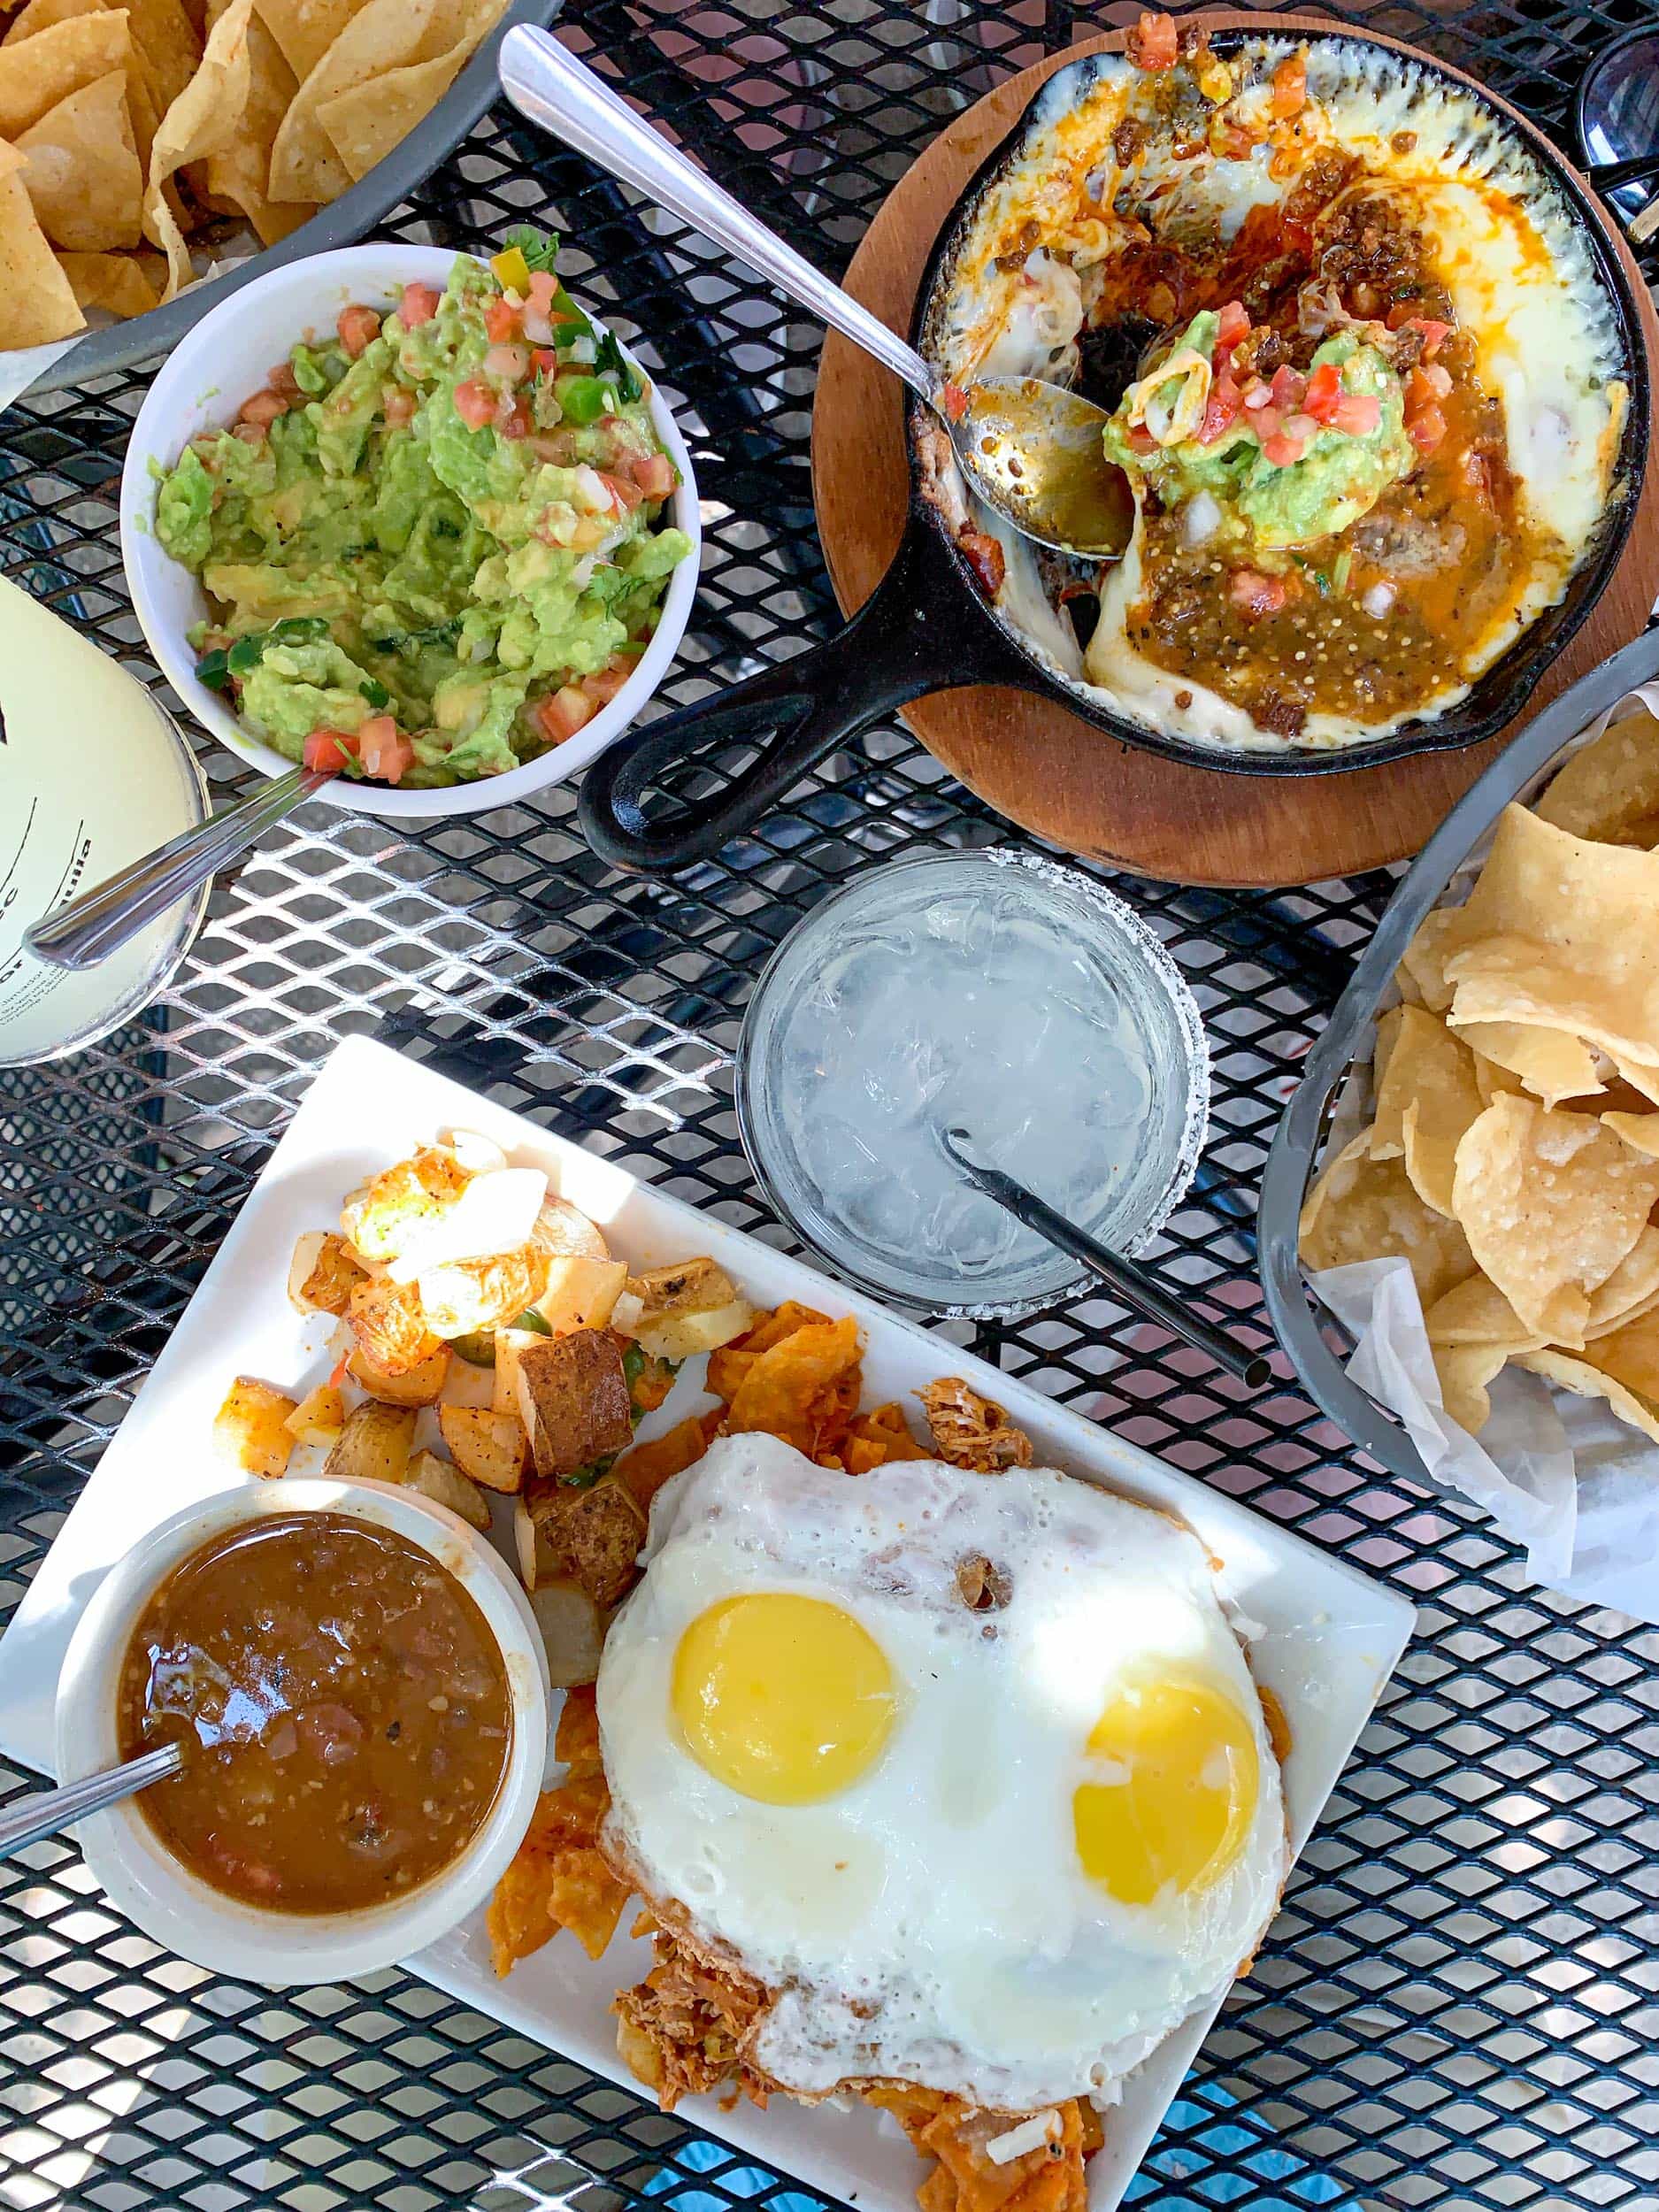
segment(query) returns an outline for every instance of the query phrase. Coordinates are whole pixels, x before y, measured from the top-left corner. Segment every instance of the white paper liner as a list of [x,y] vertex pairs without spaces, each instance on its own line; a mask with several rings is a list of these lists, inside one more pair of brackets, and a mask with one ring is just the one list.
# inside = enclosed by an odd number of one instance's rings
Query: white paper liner
[[[1659,1447],[1620,1420],[1603,1400],[1581,1397],[1510,1365],[1490,1386],[1491,1417],[1477,1440],[1450,1420],[1444,1411],[1417,1290],[1406,1260],[1387,1257],[1308,1274],[1312,1289],[1357,1340],[1346,1369],[1351,1380],[1402,1420],[1430,1473],[1486,1512],[1502,1532],[1525,1548],[1531,1580],[1584,1602],[1607,1606],[1659,1626]],[[1325,1158],[1330,1158],[1371,1119],[1372,1091],[1368,1051],[1350,1070],[1339,1090]],[[1659,683],[1632,691],[1571,740],[1516,798],[1529,804],[1570,757],[1639,705],[1659,718]],[[1440,903],[1457,906],[1465,901],[1493,841],[1489,830],[1460,864]],[[1379,1014],[1399,1002],[1392,987],[1379,1004]]]

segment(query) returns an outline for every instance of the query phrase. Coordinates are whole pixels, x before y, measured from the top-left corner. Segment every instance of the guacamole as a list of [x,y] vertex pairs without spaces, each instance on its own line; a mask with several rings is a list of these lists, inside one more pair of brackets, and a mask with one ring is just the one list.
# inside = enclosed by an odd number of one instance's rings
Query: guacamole
[[227,692],[248,728],[296,762],[417,787],[448,786],[506,772],[574,734],[626,682],[656,625],[671,572],[690,549],[686,534],[661,520],[680,478],[657,441],[641,381],[607,334],[597,334],[556,280],[552,243],[523,234],[489,267],[459,257],[444,289],[411,284],[393,311],[349,305],[331,336],[302,340],[231,427],[195,439],[160,485],[155,526],[163,548],[199,576],[216,613],[194,636],[201,680]]
[[1106,452],[1139,484],[1151,488],[1165,510],[1175,510],[1207,492],[1220,511],[1214,535],[1249,555],[1286,552],[1338,534],[1369,511],[1389,486],[1410,472],[1418,455],[1404,427],[1404,388],[1400,375],[1378,348],[1348,327],[1315,348],[1304,372],[1281,366],[1271,380],[1235,368],[1222,328],[1228,312],[1248,325],[1239,310],[1199,313],[1160,363],[1127,392],[1103,432]]

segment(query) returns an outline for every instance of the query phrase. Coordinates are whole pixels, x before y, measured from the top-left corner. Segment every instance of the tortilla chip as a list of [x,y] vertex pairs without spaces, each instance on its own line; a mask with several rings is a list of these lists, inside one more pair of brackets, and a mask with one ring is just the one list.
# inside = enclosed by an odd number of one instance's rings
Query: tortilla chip
[[1623,1082],[1653,1103],[1659,1103],[1659,1066],[1636,1057],[1615,1054],[1610,1056]]
[[1625,1112],[1604,1112],[1601,1117],[1603,1124],[1635,1150],[1653,1158],[1659,1158],[1659,1114],[1635,1114]]
[[178,0],[122,0],[128,12],[132,42],[161,115],[183,94],[201,64],[204,44]]
[[850,1386],[852,1409],[857,1402],[860,1352],[856,1323],[849,1317],[835,1322],[802,1327],[757,1356],[732,1402],[727,1424],[729,1432],[763,1432],[780,1436],[811,1457],[819,1448],[835,1448],[828,1440],[851,1418],[841,1419],[846,1390]]
[[1455,1023],[1454,1032],[1491,1067],[1514,1078],[1513,1081],[1494,1085],[1494,1090],[1523,1087],[1553,1108],[1566,1099],[1594,1095],[1604,1087],[1597,1072],[1595,1056],[1581,1040],[1563,1031],[1507,1022]]
[[1632,1321],[1659,1302],[1659,1228],[1644,1227],[1629,1255],[1592,1295],[1585,1334],[1587,1344]]
[[1659,815],[1659,722],[1644,708],[1611,726],[1564,763],[1534,807],[1540,818],[1578,837],[1623,845],[1647,846],[1639,831],[1646,827],[1646,818]]
[[[1659,1443],[1659,1409],[1634,1393],[1609,1373],[1585,1361],[1553,1349],[1522,1355],[1516,1363],[1578,1395],[1603,1398],[1620,1418]],[[1613,1340],[1609,1339],[1595,1348],[1598,1358]]]
[[157,255],[138,254],[63,252],[57,258],[82,309],[95,309],[127,319],[159,305],[166,274],[165,264]]
[[656,1439],[634,1445],[617,1462],[615,1473],[641,1508],[648,1512],[657,1492],[674,1476],[703,1457],[710,1441],[703,1417],[692,1416]]
[[297,84],[303,81],[363,6],[365,0],[261,0],[260,13]]
[[360,180],[432,111],[474,51],[484,32],[481,28],[435,58],[402,67],[349,88],[320,103],[317,117],[353,180]]
[[1402,1122],[1405,1097],[1389,1093],[1387,1071],[1408,1014],[1420,1010],[1407,1002],[1378,1017],[1372,1057],[1372,1091],[1376,1102],[1370,1139],[1371,1157],[1378,1160],[1403,1156]]
[[[442,0],[365,0],[304,77],[273,143],[269,192],[274,201],[331,202],[349,188],[352,178],[320,119],[319,110],[327,102],[358,85],[380,81],[393,72],[447,50],[454,38],[434,33],[440,18]],[[449,8],[442,4],[442,20],[447,33]]]
[[145,234],[166,253],[169,271],[164,299],[170,299],[194,279],[188,248],[162,188],[174,173],[189,163],[203,160],[231,143],[248,101],[250,86],[249,28],[253,0],[233,0],[212,30],[200,69],[162,119],[151,153],[144,223]]
[[65,99],[113,71],[126,68],[132,47],[126,12],[104,10],[65,19],[16,44],[0,44],[0,137],[14,141]]
[[1369,1155],[1370,1130],[1356,1138],[1325,1168],[1304,1205],[1299,1228],[1303,1264],[1314,1271],[1382,1256],[1402,1256],[1409,1262],[1424,1310],[1475,1272],[1475,1262],[1461,1227],[1428,1209],[1409,1180],[1402,1159],[1374,1161]]
[[1453,1192],[1455,1214],[1479,1266],[1506,1297],[1525,1326],[1559,1346],[1582,1347],[1593,1294],[1632,1251],[1659,1195],[1659,1164],[1638,1155],[1592,1117],[1548,1110],[1519,1094],[1497,1097],[1467,1132],[1457,1149]]
[[593,1848],[562,1852],[552,1861],[549,1870],[548,1907],[556,1924],[575,1936],[591,1960],[600,1959],[614,1934],[631,1893],[627,1885],[618,1880],[598,1849]]
[[24,157],[9,146],[0,146],[0,350],[22,349],[70,336],[87,326],[69,280],[58,265],[35,214],[23,179]]
[[1652,1312],[1629,1319],[1618,1329],[1607,1334],[1585,1351],[1585,1360],[1646,1401],[1659,1403],[1659,1314]]
[[1450,1003],[1452,994],[1444,975],[1444,949],[1463,909],[1438,909],[1427,914],[1402,955],[1396,978],[1402,979],[1402,996],[1408,982],[1417,1002],[1436,1012],[1444,1012]]
[[826,1325],[831,1317],[789,1299],[772,1310],[760,1314],[749,1332],[735,1341],[736,1348],[751,1355],[767,1351],[803,1327]]
[[71,18],[104,11],[106,0],[28,0],[28,4],[15,16],[0,42],[0,45],[11,45]]
[[1444,1410],[1451,1420],[1471,1435],[1478,1435],[1490,1417],[1489,1385],[1509,1362],[1511,1348],[1503,1345],[1464,1344],[1451,1346],[1433,1343],[1431,1348]]
[[1401,1007],[1387,1040],[1386,1059],[1379,1088],[1371,1140],[1373,1159],[1403,1154],[1408,1178],[1423,1199],[1438,1212],[1449,1217],[1454,1161],[1460,1137],[1484,1110],[1472,1053],[1437,1017],[1420,1008]]
[[206,158],[202,181],[204,196],[214,207],[242,215],[266,246],[279,242],[317,211],[307,203],[273,204],[266,195],[272,146],[297,88],[296,79],[270,31],[257,12],[250,19],[248,29],[249,91],[238,127],[229,142]]
[[[1488,1104],[1501,1093],[1521,1091],[1525,1086],[1520,1075],[1487,1056],[1478,1048],[1473,1048],[1477,1084],[1484,1103]],[[1468,1031],[1455,1031],[1466,1042],[1471,1041]]]
[[1540,1347],[1546,1340],[1526,1328],[1502,1291],[1484,1275],[1477,1273],[1448,1292],[1425,1313],[1425,1326],[1432,1346],[1502,1346],[1510,1349]]
[[54,245],[73,251],[101,252],[139,244],[142,209],[142,180],[128,111],[126,72],[118,68],[61,102],[14,142],[27,158],[23,178],[42,229]]
[[841,1458],[849,1474],[864,1474],[885,1463],[933,1457],[933,1453],[914,1436],[899,1404],[891,1402],[852,1420],[842,1446]]

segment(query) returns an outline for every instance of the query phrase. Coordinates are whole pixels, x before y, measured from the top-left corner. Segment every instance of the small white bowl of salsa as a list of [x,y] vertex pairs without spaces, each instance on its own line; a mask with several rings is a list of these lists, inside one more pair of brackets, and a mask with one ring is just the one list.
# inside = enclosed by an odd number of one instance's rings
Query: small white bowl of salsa
[[527,1828],[547,1768],[549,1697],[544,1647],[523,1592],[495,1550],[450,1511],[413,1493],[380,1485],[281,1479],[253,1485],[171,1516],[110,1571],[88,1606],[66,1655],[55,1709],[59,1778],[71,1781],[172,1740],[187,1750],[182,1772],[81,1824],[83,1855],[112,1903],[155,1940],[204,1965],[268,1985],[326,1983],[389,1964],[430,1944],[487,1899]]
[[[388,316],[411,287],[441,296],[460,256],[450,250],[387,242],[347,248],[271,271],[228,296],[185,335],[152,381],[134,423],[123,470],[119,503],[121,552],[137,618],[159,670],[190,714],[234,752],[269,776],[288,773],[296,764],[240,716],[233,693],[199,680],[204,656],[189,634],[217,617],[200,577],[165,550],[157,532],[157,493],[195,437],[231,428],[297,345],[327,347],[341,318],[369,309]],[[574,778],[636,718],[660,687],[678,651],[696,595],[701,549],[700,508],[690,455],[662,390],[624,346],[617,354],[641,381],[651,430],[680,479],[654,526],[680,529],[690,545],[670,574],[649,637],[626,648],[634,667],[618,689],[599,680],[588,719],[518,766],[429,788],[338,774],[319,794],[334,803],[390,818],[432,818],[522,803],[538,789]],[[610,342],[603,323],[577,300],[595,338]],[[560,687],[581,690],[588,680],[565,677]]]

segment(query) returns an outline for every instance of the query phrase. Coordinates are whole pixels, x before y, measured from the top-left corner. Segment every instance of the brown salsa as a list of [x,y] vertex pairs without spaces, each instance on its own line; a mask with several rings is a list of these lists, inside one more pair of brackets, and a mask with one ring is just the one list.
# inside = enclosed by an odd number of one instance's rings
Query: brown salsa
[[325,1913],[368,1908],[413,1890],[457,1858],[488,1816],[505,1770],[511,1739],[511,1694],[503,1655],[478,1606],[455,1577],[406,1538],[343,1515],[319,1511],[256,1520],[211,1540],[177,1568],[152,1595],[127,1646],[118,1700],[122,1757],[180,1740],[188,1751],[183,1770],[135,1800],[165,1847],[204,1881],[243,1901],[294,1912]]

